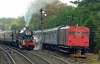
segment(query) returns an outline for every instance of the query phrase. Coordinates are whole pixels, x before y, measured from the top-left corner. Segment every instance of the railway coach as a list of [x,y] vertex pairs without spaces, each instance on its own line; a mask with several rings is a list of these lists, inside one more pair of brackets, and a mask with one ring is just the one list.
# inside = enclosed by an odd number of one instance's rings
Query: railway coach
[[82,54],[86,53],[89,47],[89,31],[90,33],[89,28],[82,26],[71,26],[61,27],[62,26],[50,29],[43,30],[43,36],[41,36],[41,30],[35,31],[34,32],[34,37],[39,40],[37,41],[40,43],[42,43],[42,48],[44,49],[57,50],[62,52],[71,53],[69,54],[78,53],[76,52],[81,51],[81,55]]

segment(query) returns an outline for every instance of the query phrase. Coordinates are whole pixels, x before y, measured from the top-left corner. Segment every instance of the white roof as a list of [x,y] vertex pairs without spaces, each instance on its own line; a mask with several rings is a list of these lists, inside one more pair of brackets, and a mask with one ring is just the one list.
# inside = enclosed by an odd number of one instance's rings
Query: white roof
[[67,26],[66,27],[62,27],[59,29],[67,29],[71,27]]
[[[43,29],[43,32],[54,31],[52,30],[56,30],[60,27],[54,27],[56,28],[47,29]],[[32,31],[35,33],[41,32],[41,30],[36,30],[38,31]]]
[[[59,27],[61,26],[49,29],[44,29],[43,32],[54,31],[58,30],[58,28],[62,29],[68,29],[69,27],[70,26],[62,27],[61,28]],[[40,30],[36,30],[38,31],[32,31],[36,33],[41,32],[41,30]]]
[[38,31],[32,31],[35,33],[41,32],[41,30],[36,30]]
[[44,32],[53,31],[58,30],[59,27],[57,27],[56,28],[46,29],[42,31]]

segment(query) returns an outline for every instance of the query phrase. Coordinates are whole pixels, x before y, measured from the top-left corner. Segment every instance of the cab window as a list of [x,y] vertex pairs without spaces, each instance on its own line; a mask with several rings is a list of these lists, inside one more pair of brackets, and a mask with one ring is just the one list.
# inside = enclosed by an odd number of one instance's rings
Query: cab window
[[77,31],[76,36],[81,36],[81,32],[79,31]]
[[88,36],[88,32],[83,32],[83,36]]
[[69,32],[69,35],[74,35],[74,32]]

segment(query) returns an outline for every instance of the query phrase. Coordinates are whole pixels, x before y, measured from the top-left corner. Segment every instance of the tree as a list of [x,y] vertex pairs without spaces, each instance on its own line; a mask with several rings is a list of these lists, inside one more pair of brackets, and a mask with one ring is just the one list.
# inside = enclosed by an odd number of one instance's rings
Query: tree
[[20,18],[15,19],[11,24],[9,28],[9,30],[17,30],[22,28],[25,27],[25,22],[23,17],[18,17]]
[[10,30],[16,30],[17,29],[19,25],[17,21],[13,21],[9,29]]
[[[45,5],[45,10],[44,11],[46,12],[47,15],[46,17],[44,17],[43,22],[45,24],[43,26],[44,26],[44,29],[47,26],[46,24],[46,21],[48,23],[48,21],[50,21],[51,19],[49,20],[49,18],[51,18],[51,17],[54,18],[54,16],[56,16],[61,9],[66,8],[67,5],[63,3],[62,3],[59,1],[58,0],[51,0],[49,4],[48,1],[41,0],[44,1],[44,4],[41,6],[44,7],[43,5]],[[35,29],[36,31],[37,29],[41,29],[41,19],[40,19],[41,17],[40,17],[41,15],[40,14],[37,14],[41,12],[38,9],[35,9],[35,11],[33,11],[34,13],[32,14],[32,17],[30,22],[30,25],[29,25],[31,27],[31,29]],[[35,4],[39,6],[41,3],[43,3],[43,2],[39,2],[40,4],[37,4],[36,3],[34,4],[33,7],[37,8],[36,7],[39,8],[39,7],[35,6]],[[36,13],[35,11],[37,11]],[[51,27],[48,25],[49,27]],[[37,13],[37,12],[39,12]],[[38,2],[38,1],[37,1]],[[46,4],[45,4],[46,3]],[[32,7],[31,7],[32,8]],[[44,8],[43,8],[44,9]],[[53,17],[52,17],[53,16]],[[53,19],[52,19],[53,20]],[[51,22],[50,22],[51,23]]]
[[90,52],[94,52],[95,50],[96,42],[94,41],[95,39],[94,40],[96,27],[95,22],[95,17],[92,15],[91,14],[84,24],[86,26],[89,28],[90,28],[90,40],[89,38],[90,44]]
[[38,14],[33,14],[31,19],[29,27],[34,30],[38,30],[40,27],[40,21],[41,23],[40,19],[40,15]]

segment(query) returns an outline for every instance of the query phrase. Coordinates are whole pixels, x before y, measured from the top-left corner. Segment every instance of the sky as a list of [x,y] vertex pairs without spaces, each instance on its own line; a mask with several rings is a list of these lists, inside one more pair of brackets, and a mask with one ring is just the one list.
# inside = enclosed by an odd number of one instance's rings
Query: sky
[[[6,18],[10,17],[11,18],[16,18],[24,15],[27,10],[30,3],[31,2],[34,0],[0,0],[0,18],[5,17]],[[64,3],[68,3],[69,6],[69,1],[72,1],[70,0],[59,0]],[[76,0],[74,0],[74,1],[75,1]]]

